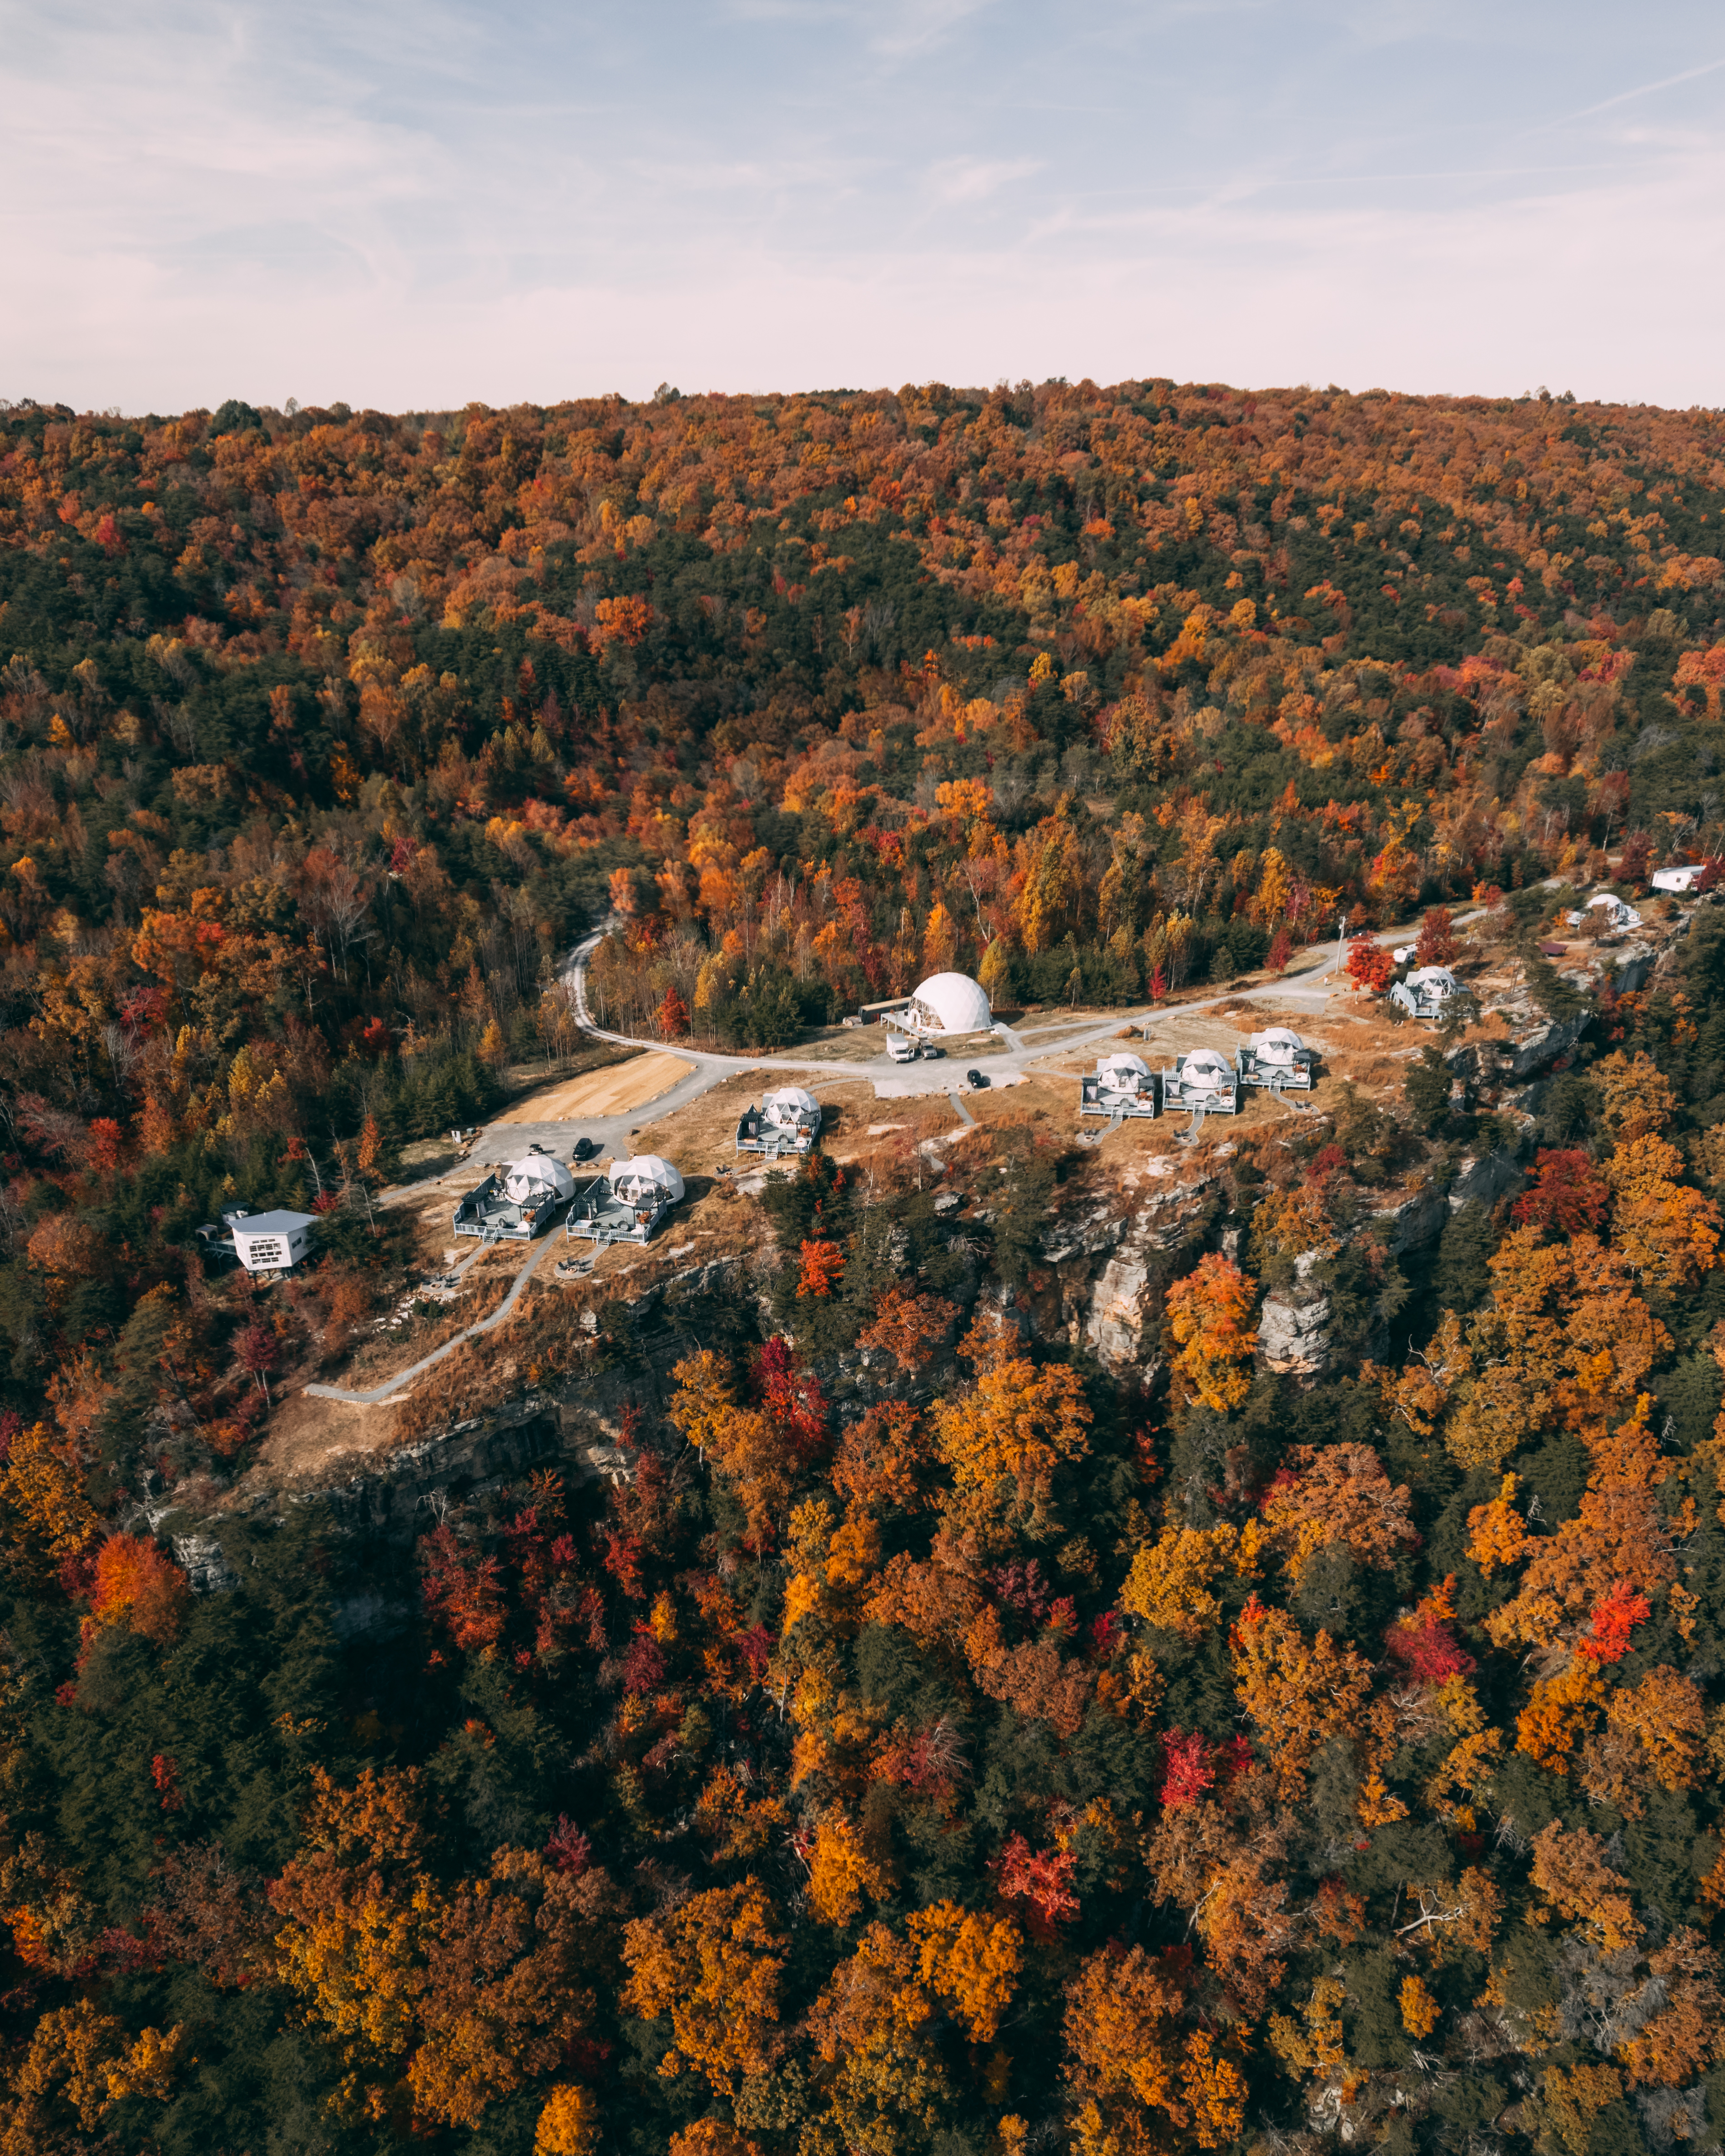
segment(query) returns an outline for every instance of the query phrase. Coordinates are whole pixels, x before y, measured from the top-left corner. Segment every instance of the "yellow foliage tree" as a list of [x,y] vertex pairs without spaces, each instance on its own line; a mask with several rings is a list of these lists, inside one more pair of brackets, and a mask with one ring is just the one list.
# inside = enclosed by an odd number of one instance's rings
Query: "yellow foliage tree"
[[820,1922],[836,1927],[847,1927],[861,1910],[865,1895],[877,1902],[891,1891],[891,1874],[866,1851],[852,1821],[842,1811],[834,1810],[824,1813],[817,1825],[809,1857],[809,1899],[811,1910]]
[[1250,1244],[1250,1260],[1260,1273],[1275,1260],[1292,1260],[1332,1243],[1333,1230],[1320,1192],[1303,1184],[1293,1190],[1271,1194],[1260,1201],[1253,1217]]
[[876,2151],[882,2156],[924,2143],[939,2122],[947,2101],[948,2084],[935,2040],[933,2002],[917,1977],[916,1951],[879,1922],[866,1928],[854,1955],[836,1967],[814,2003],[808,2024],[818,2056],[833,2072],[824,2079],[824,2112],[804,2132],[804,2147]]
[[8,2099],[0,2105],[0,2156],[39,2156],[43,2151],[91,2145],[68,2138],[70,2128],[92,2134],[116,2102],[139,2096],[165,2102],[182,2046],[182,2030],[147,2029],[129,2044],[121,2024],[86,1999],[43,2013],[35,2023],[24,2056],[10,2074]]
[[1596,1672],[1584,1661],[1577,1660],[1553,1677],[1535,1683],[1527,1706],[1517,1717],[1517,1749],[1558,1775],[1568,1772],[1568,1758],[1596,1717],[1604,1703],[1604,1688]]
[[1265,1502],[1262,1514],[1265,1539],[1284,1553],[1288,1575],[1296,1584],[1317,1553],[1336,1543],[1344,1543],[1358,1564],[1379,1570],[1391,1569],[1400,1553],[1418,1545],[1408,1487],[1391,1485],[1376,1451],[1363,1444],[1338,1444],[1319,1448],[1297,1445],[1286,1455],[1284,1471]]
[[1060,1463],[1083,1457],[1089,1449],[1086,1431],[1091,1417],[1078,1373],[1065,1363],[1051,1363],[1040,1368],[1027,1358],[992,1342],[976,1350],[982,1358],[972,1392],[937,1405],[932,1419],[936,1442],[960,1490],[991,1491],[1004,1480],[1016,1482],[1019,1504],[1034,1513],[1045,1504],[1054,1470]]
[[1717,1204],[1680,1180],[1684,1165],[1681,1153],[1663,1137],[1645,1134],[1621,1141],[1604,1168],[1615,1194],[1612,1219],[1612,1242],[1637,1274],[1668,1292],[1687,1288],[1716,1264],[1722,1220]]
[[1604,1842],[1584,1829],[1568,1832],[1554,1820],[1532,1840],[1532,1881],[1564,1921],[1583,1924],[1597,1934],[1599,1943],[1608,1955],[1635,1943],[1640,1935],[1628,1884],[1605,1863]]
[[1065,2012],[1066,2074],[1080,2100],[1076,2133],[1080,2148],[1097,2156],[1111,2147],[1126,2149],[1144,2147],[1158,2113],[1163,2125],[1184,2130],[1191,2122],[1179,2082],[1179,2018],[1184,2002],[1178,1979],[1166,1966],[1138,1947],[1123,1953],[1117,1948],[1106,1948],[1087,1958],[1067,1988]]
[[475,2127],[491,2103],[554,2067],[589,2028],[595,2000],[589,1980],[609,1958],[609,1884],[602,1871],[557,1871],[538,1851],[500,1848],[484,1877],[443,1887],[426,1871],[417,1777],[410,1774],[363,1774],[354,1789],[341,1789],[318,1768],[299,1853],[269,1890],[283,1927],[275,1938],[276,1974],[335,2039],[367,2102],[387,2108],[405,2096],[422,2125]]
[[52,1436],[46,1424],[39,1423],[14,1437],[0,1480],[0,1488],[25,1541],[54,1562],[83,1553],[95,1540],[102,1527],[100,1517],[84,1494],[79,1468]]
[[1358,1728],[1371,1681],[1370,1666],[1351,1648],[1337,1649],[1326,1630],[1310,1641],[1285,1611],[1265,1607],[1253,1596],[1231,1633],[1236,1695],[1271,1756],[1278,1786],[1286,1797],[1303,1791],[1305,1763],[1335,1735],[1351,1735]]
[[1417,2040],[1424,2040],[1435,2027],[1441,2014],[1438,2002],[1416,1973],[1405,1978],[1399,1989],[1399,2002],[1404,2027]]
[[1669,1081],[1649,1056],[1640,1051],[1628,1057],[1620,1050],[1596,1062],[1590,1075],[1599,1096],[1601,1119],[1616,1142],[1631,1142],[1667,1128],[1676,1111],[1676,1095]]
[[1486,1504],[1472,1507],[1468,1513],[1468,1557],[1479,1565],[1482,1576],[1488,1580],[1495,1568],[1512,1563],[1522,1556],[1527,1540],[1522,1516],[1513,1508],[1518,1479],[1513,1474],[1504,1476],[1497,1496]]
[[906,1929],[918,1950],[920,1981],[937,1996],[945,1999],[977,2043],[992,2041],[1015,1991],[1022,1960],[1023,1938],[1016,1925],[1006,1919],[991,1919],[965,1911],[952,1902],[941,1902],[910,1915]]
[[1016,903],[1016,921],[1020,942],[1032,954],[1051,948],[1080,927],[1087,880],[1082,852],[1063,799],[1058,812],[1019,842],[1018,868],[1022,880]]
[[535,2133],[532,2156],[588,2156],[597,2141],[601,2123],[599,2107],[590,2092],[578,2084],[566,2084],[553,2087],[540,2113]]
[[930,912],[925,932],[922,963],[927,974],[936,974],[953,970],[957,956],[957,932],[952,917],[943,903],[937,900]]
[[1582,2062],[1567,2072],[1556,2066],[1546,2069],[1543,2088],[1543,2106],[1563,2145],[1570,2156],[1587,2156],[1597,2114],[1622,2095],[1623,2083],[1620,2075],[1610,2066]]
[[1661,1665],[1648,1673],[1635,1687],[1619,1686],[1606,1699],[1607,1723],[1637,1740],[1645,1763],[1644,1768],[1662,1788],[1672,1790],[1696,1785],[1707,1761],[1707,1702],[1690,1679],[1668,1665]]
[[710,1350],[702,1350],[674,1366],[678,1388],[669,1409],[670,1419],[712,1464],[715,1472],[734,1489],[745,1510],[749,1538],[757,1548],[768,1546],[786,1512],[793,1486],[791,1467],[785,1448],[766,1414],[738,1402],[736,1375],[727,1359]]
[[1152,1625],[1194,1642],[1213,1628],[1221,1616],[1222,1604],[1211,1589],[1225,1570],[1245,1578],[1252,1573],[1262,1536],[1255,1522],[1249,1522],[1243,1532],[1225,1521],[1210,1530],[1168,1525],[1154,1544],[1140,1546],[1120,1596],[1122,1607]]

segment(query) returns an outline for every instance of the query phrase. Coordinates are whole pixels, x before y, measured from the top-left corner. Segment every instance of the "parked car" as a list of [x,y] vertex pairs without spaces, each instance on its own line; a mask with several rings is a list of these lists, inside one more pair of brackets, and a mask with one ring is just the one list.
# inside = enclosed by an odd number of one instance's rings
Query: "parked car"
[[590,1137],[583,1137],[578,1140],[572,1150],[572,1159],[577,1163],[584,1163],[596,1158],[601,1151],[599,1144]]
[[938,1045],[931,1042],[924,1042],[921,1053],[925,1060],[944,1060],[945,1050]]
[[987,1077],[977,1069],[971,1069],[966,1072],[967,1081],[973,1089],[982,1089],[987,1087],[989,1082]]

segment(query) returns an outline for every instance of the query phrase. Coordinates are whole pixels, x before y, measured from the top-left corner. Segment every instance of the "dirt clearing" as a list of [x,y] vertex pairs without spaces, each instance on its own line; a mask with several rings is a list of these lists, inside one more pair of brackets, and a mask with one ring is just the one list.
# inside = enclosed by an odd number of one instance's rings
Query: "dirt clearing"
[[644,1106],[689,1075],[695,1066],[685,1060],[665,1052],[650,1051],[621,1064],[557,1084],[522,1096],[495,1121],[501,1124],[538,1124],[624,1113]]

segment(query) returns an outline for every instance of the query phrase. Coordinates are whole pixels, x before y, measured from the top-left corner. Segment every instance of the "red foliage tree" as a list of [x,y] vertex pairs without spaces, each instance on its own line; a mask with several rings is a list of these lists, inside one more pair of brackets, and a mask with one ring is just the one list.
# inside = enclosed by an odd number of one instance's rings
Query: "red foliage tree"
[[184,1573],[150,1539],[116,1533],[105,1540],[95,1559],[91,1614],[97,1628],[123,1623],[133,1632],[163,1645],[175,1635],[190,1596]]
[[560,1814],[545,1846],[544,1854],[558,1871],[578,1875],[587,1867],[591,1857],[591,1845],[588,1838],[564,1815]]
[[1414,963],[1420,967],[1450,965],[1461,948],[1449,909],[1440,905],[1426,910],[1414,949]]
[[994,1866],[1001,1898],[1023,1907],[1031,1931],[1045,1938],[1051,1934],[1054,1925],[1076,1915],[1080,1904],[1070,1886],[1077,1860],[1072,1851],[1034,1851],[1023,1834],[1014,1833],[1004,1845]]
[[1598,1664],[1608,1664],[1620,1661],[1629,1650],[1632,1629],[1646,1621],[1651,1613],[1648,1600],[1625,1583],[1619,1582],[1607,1598],[1594,1606],[1592,1614],[1592,1635],[1575,1640],[1575,1651]]
[[1165,1760],[1163,1799],[1165,1809],[1177,1809],[1194,1804],[1214,1785],[1215,1775],[1208,1741],[1199,1732],[1186,1735],[1172,1727],[1163,1734]]
[[239,1335],[235,1343],[236,1355],[243,1368],[254,1378],[260,1392],[268,1398],[268,1373],[278,1360],[280,1345],[272,1327],[255,1321]]
[[1643,831],[1635,831],[1625,836],[1620,852],[1619,865],[1619,879],[1640,890],[1645,890],[1650,880],[1655,843],[1650,834]]
[[1516,1201],[1512,1215],[1517,1226],[1534,1224],[1565,1235],[1597,1227],[1605,1214],[1610,1195],[1604,1181],[1595,1172],[1589,1155],[1584,1149],[1539,1149],[1536,1158],[1536,1183]]
[[1428,1614],[1416,1612],[1414,1618],[1390,1628],[1384,1638],[1389,1655],[1419,1681],[1441,1684],[1452,1676],[1469,1674],[1476,1666],[1474,1660],[1456,1641],[1446,1625]]
[[776,1335],[764,1344],[752,1359],[750,1375],[753,1394],[778,1435],[799,1464],[814,1459],[826,1444],[830,1412],[818,1377],[805,1368],[788,1341]]
[[464,1651],[477,1647],[484,1653],[493,1650],[503,1630],[506,1617],[499,1558],[465,1550],[446,1522],[422,1539],[420,1546],[424,1593],[428,1610],[447,1626],[455,1646]]
[[800,1247],[800,1263],[797,1294],[798,1297],[824,1297],[830,1295],[843,1273],[845,1259],[841,1245],[829,1240],[803,1240]]
[[1368,935],[1354,939],[1350,943],[1344,968],[1357,988],[1363,988],[1373,993],[1381,993],[1388,986],[1394,969],[1392,955],[1377,944]]

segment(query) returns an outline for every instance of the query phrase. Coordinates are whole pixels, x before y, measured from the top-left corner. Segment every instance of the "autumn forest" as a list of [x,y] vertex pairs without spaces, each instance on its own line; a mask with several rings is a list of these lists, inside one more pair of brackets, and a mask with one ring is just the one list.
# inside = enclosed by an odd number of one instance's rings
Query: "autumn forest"
[[[0,2155],[473,2156],[1311,2156],[1343,2143],[1400,2156],[1699,2156],[1725,2136],[1725,908],[1651,893],[1659,867],[1725,855],[1725,414],[1143,381],[625,400],[410,414],[225,405],[168,418],[0,407]],[[403,1158],[580,1049],[564,962],[602,924],[588,991],[603,1024],[646,1040],[779,1050],[942,969],[975,974],[997,1009],[1145,1012],[1293,968],[1346,916],[1356,933],[1424,922],[1430,955],[1489,931],[1565,1049],[1512,1104],[1451,1085],[1466,1028],[1404,1029],[1405,1082],[1242,1128],[1151,1264],[1141,1335],[1122,1358],[1060,1315],[1060,1224],[1127,1201],[1067,1128],[1002,1115],[933,1175],[912,1147],[866,1174],[821,1149],[736,1207],[747,1265],[706,1271],[660,1397],[644,1379],[662,1317],[539,1281],[511,1361],[474,1344],[403,1411],[416,1442],[527,1391],[608,1404],[609,1472],[556,1455],[377,1533],[336,1488],[272,1484],[264,1448],[290,1385],[344,1369],[410,1281]],[[1541,951],[1566,909],[1608,884],[1660,917],[1669,942],[1639,986]],[[316,1258],[267,1290],[212,1263],[198,1231],[232,1202],[315,1214]],[[1332,1352],[1317,1373],[1271,1368],[1258,1331],[1266,1296],[1312,1281],[1327,1294]],[[1409,1250],[1378,1227],[1388,1192],[1443,1193],[1494,1149],[1517,1175]]]

